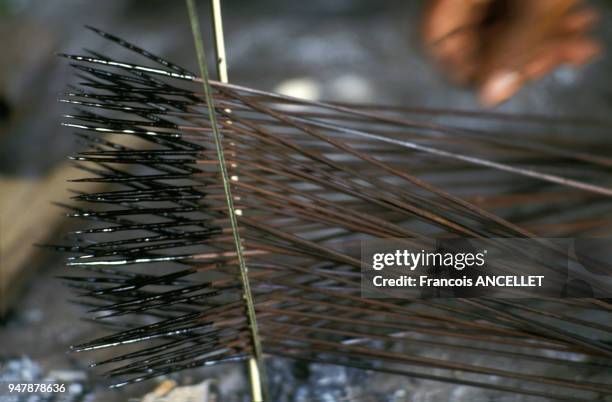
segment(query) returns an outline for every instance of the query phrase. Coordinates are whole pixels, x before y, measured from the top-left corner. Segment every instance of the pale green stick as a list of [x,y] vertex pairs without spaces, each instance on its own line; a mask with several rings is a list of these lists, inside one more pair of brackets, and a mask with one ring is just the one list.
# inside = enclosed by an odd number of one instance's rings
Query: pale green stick
[[[259,402],[263,401],[261,378],[260,374],[264,369],[255,310],[248,274],[239,232],[237,218],[233,203],[233,198],[231,192],[230,181],[225,161],[223,147],[215,113],[212,92],[210,85],[203,42],[200,33],[199,20],[194,0],[186,0],[196,51],[206,102],[208,106],[209,116],[223,183],[224,190],[228,208],[228,212],[238,259],[243,290],[243,297],[245,301],[249,325],[251,332],[254,358],[249,363],[249,369],[252,391],[253,402]],[[219,71],[222,78],[227,79],[224,50],[222,55],[218,54],[218,59],[223,60],[223,66],[219,61]],[[220,7],[213,11],[214,19],[220,19]],[[221,25],[217,25],[216,31],[217,39],[222,31],[217,31]],[[226,72],[221,74],[222,68]]]

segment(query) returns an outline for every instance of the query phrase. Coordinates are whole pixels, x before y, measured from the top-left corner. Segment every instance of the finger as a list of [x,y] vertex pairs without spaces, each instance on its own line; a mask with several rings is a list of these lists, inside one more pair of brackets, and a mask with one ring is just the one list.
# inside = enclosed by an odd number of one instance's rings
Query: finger
[[596,41],[589,38],[574,37],[546,46],[520,70],[500,69],[492,73],[482,84],[479,91],[480,100],[486,106],[495,106],[507,100],[515,94],[526,82],[539,79],[553,70],[563,63],[567,63],[578,66],[588,62],[601,53],[601,45]]
[[478,27],[484,17],[485,6],[490,0],[435,0],[429,2],[429,7],[425,15],[423,27],[423,37],[426,49],[431,56],[452,80],[457,83],[466,83],[474,76],[476,69],[475,60],[480,44],[480,38],[476,28]]
[[489,78],[485,79],[479,90],[479,99],[482,104],[489,107],[495,106],[505,101],[514,95],[521,87],[525,81],[525,80],[521,72],[514,70],[500,70],[491,74]]
[[537,80],[556,68],[561,64],[566,63],[576,66],[585,64],[601,53],[601,47],[599,43],[592,39],[584,37],[574,37],[558,41],[544,48],[539,54],[526,64],[523,70],[523,76],[529,80]]
[[483,20],[486,6],[490,0],[466,0],[462,1],[452,0],[431,0],[428,5],[423,22],[422,29],[422,34],[424,41],[427,46],[435,46],[457,32],[460,32],[465,26],[476,26]]
[[526,80],[536,80],[541,78],[556,68],[560,64],[563,62],[563,53],[560,51],[559,46],[553,45],[549,45],[544,48],[523,67],[523,75]]
[[467,83],[473,76],[476,70],[476,58],[479,47],[479,40],[478,35],[475,29],[471,29],[455,33],[441,42],[431,50],[432,56],[446,72],[451,80],[457,83]]
[[579,66],[587,63],[597,56],[602,52],[602,47],[600,43],[590,38],[583,37],[581,38],[577,38],[569,39],[561,43],[559,47],[562,62],[564,62],[575,66]]
[[599,14],[593,9],[589,8],[585,8],[578,11],[573,12],[564,17],[560,22],[559,27],[559,33],[564,34],[576,34],[585,32],[592,28],[595,23],[599,20]]

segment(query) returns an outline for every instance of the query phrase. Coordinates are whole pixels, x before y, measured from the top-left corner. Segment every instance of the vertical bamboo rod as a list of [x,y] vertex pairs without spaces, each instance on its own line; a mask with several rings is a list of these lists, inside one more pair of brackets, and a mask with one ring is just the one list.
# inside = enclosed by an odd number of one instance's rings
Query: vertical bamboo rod
[[211,0],[213,27],[217,70],[219,81],[223,83],[228,83],[227,61],[226,56],[221,10],[221,0]]
[[[219,81],[223,83],[228,83],[227,59],[226,57],[224,35],[221,10],[221,0],[211,0],[212,16],[214,39],[217,72]],[[262,381],[259,364],[262,360],[255,357],[251,357],[248,362],[249,376],[251,388],[252,402],[264,402],[262,390]],[[229,109],[226,109],[227,114],[231,112]],[[265,369],[261,366],[261,370]]]

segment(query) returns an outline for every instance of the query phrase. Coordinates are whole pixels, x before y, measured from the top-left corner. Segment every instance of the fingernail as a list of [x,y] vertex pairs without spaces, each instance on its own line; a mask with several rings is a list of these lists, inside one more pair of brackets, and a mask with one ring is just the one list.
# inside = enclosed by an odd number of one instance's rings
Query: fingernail
[[482,87],[480,93],[480,99],[482,104],[486,106],[494,106],[508,99],[518,91],[522,83],[521,75],[518,72],[506,70],[495,73],[488,79]]

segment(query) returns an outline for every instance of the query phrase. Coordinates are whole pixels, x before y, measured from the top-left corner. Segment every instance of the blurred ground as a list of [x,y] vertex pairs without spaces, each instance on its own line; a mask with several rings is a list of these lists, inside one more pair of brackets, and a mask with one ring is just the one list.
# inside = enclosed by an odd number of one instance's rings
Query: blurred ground
[[[469,109],[478,108],[475,95],[469,90],[449,86],[420,53],[416,28],[421,2],[394,0],[375,2],[366,0],[258,1],[235,0],[223,3],[230,79],[235,83],[266,90],[299,90],[310,96],[333,100]],[[54,56],[54,52],[79,52],[84,47],[115,57],[126,54],[82,28],[84,24],[95,26],[120,36],[192,70],[196,70],[190,31],[183,2],[158,0],[109,0],[103,1],[67,0],[0,0],[0,37],[2,41],[2,56],[0,60],[0,174],[6,178],[40,178],[62,163],[78,146],[68,131],[59,127],[60,115],[70,110],[54,100],[75,78],[66,61]],[[65,355],[68,345],[94,337],[101,330],[79,319],[83,314],[80,309],[68,303],[69,293],[55,277],[62,273],[62,258],[45,252],[27,267],[37,273],[21,294],[19,302],[0,327],[0,356],[28,355],[46,369],[86,367],[89,356]],[[504,111],[599,117],[609,116],[612,106],[611,56],[609,52],[595,63],[579,71],[563,68],[538,83],[530,85],[499,109]],[[297,400],[310,400],[309,387],[340,389],[347,384],[374,383],[374,379],[358,371],[316,366],[308,368],[293,367],[289,371],[287,362],[275,361],[282,385],[277,392],[288,392]],[[391,401],[431,401],[522,400],[511,397],[491,400],[488,392],[457,387],[434,387],[429,383],[383,378],[378,375],[375,382],[380,391],[372,400]],[[210,375],[221,377],[229,400],[241,400],[242,368],[228,367],[224,369],[193,374],[198,381]],[[605,44],[612,43],[612,8],[608,2],[594,2],[603,15],[596,32]],[[127,395],[101,390],[99,401],[126,400]],[[154,385],[146,385],[126,391],[131,395],[142,395]],[[208,21],[208,11],[203,0],[200,4],[203,21]],[[3,223],[15,217],[1,216],[0,237]],[[0,189],[0,198],[9,196],[5,187]],[[335,400],[332,392],[323,400]],[[35,197],[52,197],[42,192]],[[5,257],[12,250],[0,250]],[[25,240],[22,247],[31,247]]]

